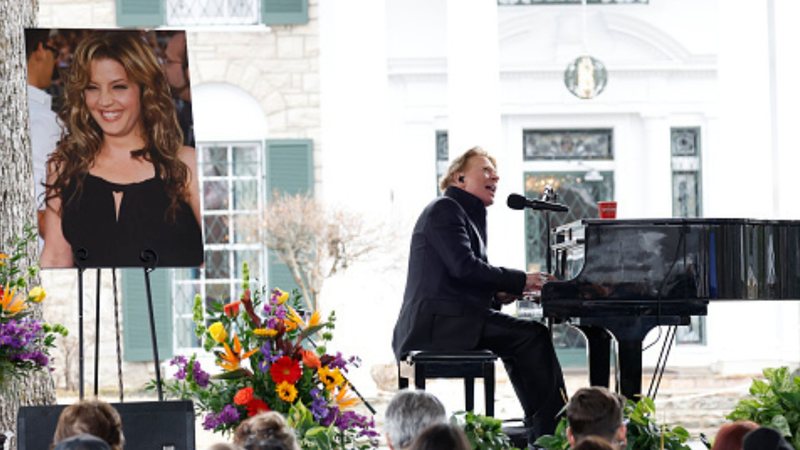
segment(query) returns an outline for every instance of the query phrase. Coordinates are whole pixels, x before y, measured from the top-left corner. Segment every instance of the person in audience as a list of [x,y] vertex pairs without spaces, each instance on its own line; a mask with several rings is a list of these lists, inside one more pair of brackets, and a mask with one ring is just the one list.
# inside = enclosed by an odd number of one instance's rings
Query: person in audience
[[471,450],[472,448],[464,432],[459,426],[449,423],[438,423],[424,429],[413,442],[410,448],[412,450]]
[[424,428],[440,423],[445,423],[447,419],[444,406],[434,395],[422,390],[400,390],[393,398],[387,407],[385,417],[385,431],[388,447],[393,450],[405,450],[409,448],[416,437]]
[[249,418],[242,422],[236,429],[234,433],[233,443],[247,450],[301,450],[296,440],[294,432],[288,425],[285,419],[280,413],[273,411],[269,411],[260,413]]
[[571,447],[575,447],[577,443],[590,436],[600,437],[611,443],[613,447],[624,450],[626,443],[626,436],[627,430],[623,420],[624,398],[603,387],[589,387],[577,390],[567,403],[566,412],[568,422],[567,437]]
[[743,445],[743,441],[746,434],[758,428],[758,424],[751,421],[735,421],[735,422],[723,424],[716,435],[712,448],[712,450],[741,450]]
[[766,427],[759,427],[745,435],[743,445],[743,450],[794,450],[793,446],[787,442],[785,438],[776,430]]
[[[216,443],[207,449],[210,450],[241,450],[241,447],[239,447],[233,444],[229,443]],[[283,447],[275,447],[278,448],[285,448]]]
[[55,446],[54,450],[111,450],[111,446],[103,440],[95,436],[88,434],[80,434],[61,441]]
[[88,399],[80,401],[65,408],[60,414],[54,435],[52,448],[68,438],[83,434],[90,434],[105,441],[113,450],[122,450],[125,440],[123,433],[121,417],[115,408],[108,403],[98,399]]
[[578,442],[576,445],[572,446],[572,450],[618,450],[606,439],[601,437],[595,436],[587,436]]

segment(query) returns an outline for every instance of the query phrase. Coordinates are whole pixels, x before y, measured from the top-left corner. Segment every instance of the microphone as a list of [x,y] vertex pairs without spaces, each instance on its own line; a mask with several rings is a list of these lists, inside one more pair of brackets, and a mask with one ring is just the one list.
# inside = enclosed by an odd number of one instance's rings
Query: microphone
[[512,209],[519,210],[526,208],[537,210],[541,210],[561,212],[565,212],[570,209],[564,204],[533,199],[529,199],[521,195],[511,193],[507,199],[507,206]]

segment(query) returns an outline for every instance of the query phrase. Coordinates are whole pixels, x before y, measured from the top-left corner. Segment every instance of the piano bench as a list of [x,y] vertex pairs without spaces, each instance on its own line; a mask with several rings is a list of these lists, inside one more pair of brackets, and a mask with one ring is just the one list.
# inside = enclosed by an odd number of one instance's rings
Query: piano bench
[[465,409],[469,411],[474,410],[474,378],[483,378],[486,416],[494,416],[494,401],[495,379],[494,364],[498,356],[488,350],[456,351],[427,351],[410,351],[398,364],[398,387],[402,389],[409,387],[409,371],[413,374],[415,387],[424,391],[426,379],[445,378],[463,378],[465,390]]

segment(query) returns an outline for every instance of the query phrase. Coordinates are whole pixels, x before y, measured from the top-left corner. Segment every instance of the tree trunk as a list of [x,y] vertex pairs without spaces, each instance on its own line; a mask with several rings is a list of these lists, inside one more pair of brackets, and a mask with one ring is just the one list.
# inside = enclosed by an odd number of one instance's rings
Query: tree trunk
[[[12,236],[21,236],[23,227],[28,224],[35,224],[35,209],[33,195],[31,152],[28,130],[24,29],[35,26],[35,15],[38,8],[38,0],[0,0],[0,248],[6,249]],[[16,433],[16,416],[20,406],[50,404],[55,402],[53,382],[48,371],[42,371],[32,376],[17,380],[6,380],[0,395],[0,432],[10,430]],[[28,265],[36,264],[38,260],[38,245],[35,241],[30,247]],[[6,448],[16,449],[16,439],[12,439],[10,447],[6,442]]]

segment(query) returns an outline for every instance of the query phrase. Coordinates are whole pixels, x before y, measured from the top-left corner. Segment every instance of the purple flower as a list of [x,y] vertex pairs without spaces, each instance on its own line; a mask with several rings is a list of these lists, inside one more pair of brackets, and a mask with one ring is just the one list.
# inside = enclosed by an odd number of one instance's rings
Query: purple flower
[[213,430],[222,425],[235,423],[240,419],[239,411],[231,404],[225,405],[220,413],[216,414],[212,412],[206,415],[203,422],[203,428],[207,430]]
[[240,417],[239,412],[233,405],[227,403],[223,408],[218,417],[221,422],[231,424],[229,423],[234,423],[238,421]]
[[335,417],[335,408],[330,407],[327,401],[322,394],[321,390],[317,388],[313,388],[310,393],[312,398],[311,411],[313,416],[322,426],[329,426]]
[[198,386],[204,388],[208,386],[210,378],[210,375],[201,368],[199,361],[194,361],[193,368],[193,377]]
[[212,412],[206,415],[203,422],[203,428],[206,430],[213,430],[220,425],[220,421],[215,413]]
[[359,436],[373,437],[377,437],[378,433],[374,429],[374,418],[369,419],[365,416],[363,416],[353,411],[343,411],[336,420],[336,427],[343,431],[355,428],[360,430],[359,432]]

